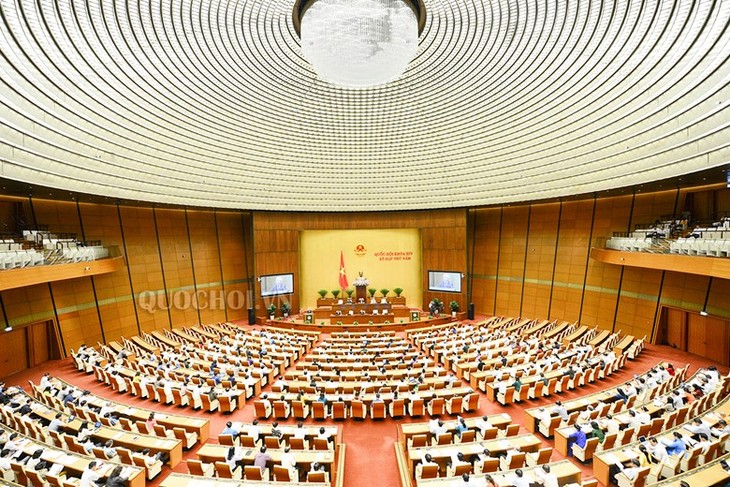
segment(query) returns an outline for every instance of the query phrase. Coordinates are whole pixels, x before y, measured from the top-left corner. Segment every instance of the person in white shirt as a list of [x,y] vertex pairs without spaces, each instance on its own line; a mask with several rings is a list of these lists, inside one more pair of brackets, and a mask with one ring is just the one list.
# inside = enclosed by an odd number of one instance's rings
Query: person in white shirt
[[713,435],[709,426],[703,422],[701,418],[695,418],[691,424],[684,427],[696,437],[700,437],[699,436],[704,434],[708,438]]
[[298,421],[297,426],[294,431],[293,436],[295,438],[304,440],[306,437],[307,431],[303,426],[303,421]]
[[516,469],[515,474],[511,477],[510,482],[513,487],[531,487],[532,480],[529,476],[525,476],[522,469]]
[[296,464],[296,460],[294,455],[291,451],[291,447],[287,445],[284,450],[284,452],[281,456],[281,465],[289,470],[289,474],[292,481],[298,481],[299,476],[298,471]]
[[100,464],[95,461],[91,461],[83,472],[80,480],[79,487],[95,487],[97,481],[101,479],[101,475],[98,472],[101,466]]
[[559,487],[559,482],[558,478],[556,474],[551,472],[549,464],[543,464],[542,468],[538,468],[534,470],[535,475],[537,483],[545,487]]
[[663,462],[668,456],[666,448],[664,444],[658,441],[656,437],[651,437],[648,442],[644,442],[645,446],[653,458],[657,462]]
[[46,372],[41,379],[39,385],[40,390],[43,391],[47,388],[52,386],[51,385],[50,376],[49,372]]
[[247,434],[252,437],[253,437],[255,442],[259,441],[260,437],[261,429],[259,425],[258,420],[253,420],[252,424],[247,428]]
[[486,415],[476,419],[474,423],[476,428],[478,429],[482,436],[484,436],[485,431],[492,428],[493,427],[490,422],[488,416],[486,416]]
[[54,418],[50,423],[47,430],[51,431],[58,432],[63,424],[62,417],[62,413],[57,413]]
[[551,412],[552,415],[556,415],[560,417],[562,421],[567,421],[569,418],[569,414],[567,410],[561,401],[556,401],[555,405],[552,409]]
[[443,434],[445,434],[448,432],[448,428],[447,428],[442,420],[438,420],[435,427],[434,428],[432,433],[433,435],[436,439]]

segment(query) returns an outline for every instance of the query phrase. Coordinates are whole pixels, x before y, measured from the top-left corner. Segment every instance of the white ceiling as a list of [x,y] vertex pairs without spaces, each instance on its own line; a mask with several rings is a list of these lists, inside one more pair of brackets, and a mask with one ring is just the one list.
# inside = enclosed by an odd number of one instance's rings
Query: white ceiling
[[730,162],[729,68],[730,0],[426,0],[427,20],[417,57],[399,80],[371,91],[335,88],[319,81],[302,57],[291,21],[292,0],[0,0],[0,168],[2,177],[57,188],[128,199],[225,208],[340,211],[433,208],[495,204],[598,191],[689,173]]

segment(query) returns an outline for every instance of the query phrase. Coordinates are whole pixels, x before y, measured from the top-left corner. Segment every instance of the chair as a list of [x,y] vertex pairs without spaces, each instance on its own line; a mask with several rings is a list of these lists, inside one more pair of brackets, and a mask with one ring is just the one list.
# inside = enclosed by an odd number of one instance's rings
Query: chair
[[345,402],[341,401],[335,401],[332,405],[332,419],[337,420],[343,420],[347,419],[347,411]]
[[526,460],[526,456],[525,452],[519,452],[521,453],[516,453],[508,457],[500,457],[499,461],[500,463],[500,470],[504,471],[517,469],[518,468],[523,468]]
[[281,443],[279,438],[275,436],[265,436],[264,439],[264,445],[269,449],[280,449],[281,447]]
[[546,425],[543,421],[540,421],[538,428],[538,431],[542,434],[547,438],[552,437],[556,428],[558,428],[561,422],[561,418],[558,416],[551,418],[549,424]]
[[449,445],[453,443],[453,434],[448,432],[439,435],[432,438],[432,445],[436,446],[437,445]]
[[253,437],[249,435],[246,435],[242,434],[238,436],[238,440],[240,444],[241,447],[252,448],[256,447],[256,442],[257,440]]
[[[236,398],[231,397],[222,395],[217,398],[219,411],[223,413],[231,413],[237,409],[237,402]],[[205,403],[205,399],[203,399],[204,405]]]
[[308,450],[309,446],[308,441],[302,438],[289,437],[288,443],[292,450]]
[[153,383],[148,383],[144,386],[147,392],[147,397],[152,399],[156,402],[160,402],[160,397]]
[[619,487],[643,487],[650,472],[650,467],[647,466],[640,469],[636,476],[633,480],[628,478],[622,470],[616,474],[616,480]]
[[242,480],[242,473],[241,468],[232,469],[227,463],[223,462],[215,462],[214,466],[218,478],[225,479]]
[[405,400],[401,398],[396,399],[389,404],[389,413],[392,418],[399,418],[405,416],[406,412]]
[[189,449],[197,443],[198,438],[196,432],[189,432],[182,428],[178,427],[173,428],[173,434],[175,438],[182,441],[183,448]]
[[173,403],[179,407],[181,407],[189,405],[189,398],[187,395],[183,395],[179,389],[172,389]]
[[509,424],[504,430],[500,431],[499,432],[498,436],[505,438],[509,437],[513,437],[518,435],[520,426],[519,424]]
[[352,400],[350,414],[353,419],[361,419],[359,420],[365,419],[366,415],[366,409],[364,404],[362,401],[358,401]]
[[634,431],[633,429],[626,429],[619,433],[620,436],[618,440],[618,444],[621,446],[625,445],[631,442],[633,437]]
[[231,446],[236,446],[240,443],[236,437],[234,440],[234,436],[231,434],[219,434],[218,437],[218,442],[220,445]]
[[463,432],[462,431],[461,435],[456,437],[457,443],[471,443],[476,441],[476,431],[474,430],[468,430]]
[[306,419],[308,416],[311,408],[302,401],[292,401],[292,416],[297,419]]
[[168,430],[162,425],[157,424],[155,425],[154,426],[154,434],[159,437],[164,438],[174,439],[175,437],[174,433],[170,430]]
[[607,434],[604,439],[603,443],[599,443],[596,448],[596,453],[606,450],[612,449],[615,445],[617,438],[618,434],[615,433],[611,434]]
[[416,468],[416,478],[420,480],[421,479],[429,479],[438,478],[439,470],[439,465],[422,465],[418,464]]
[[273,412],[274,418],[279,419],[287,419],[289,416],[291,411],[291,407],[289,403],[281,400],[273,401]]
[[549,463],[552,455],[553,449],[550,447],[546,448],[542,448],[536,452],[529,453],[531,452],[526,453],[526,464],[528,467],[532,467]]
[[316,483],[329,483],[329,476],[327,472],[320,471],[314,472],[307,472],[307,482]]
[[372,419],[386,419],[386,406],[382,401],[377,403],[371,403],[371,410],[370,414]]
[[[706,452],[699,455],[699,463],[702,464],[708,463],[718,457],[720,453],[720,448],[722,445],[719,440],[714,440],[709,446]],[[688,470],[692,468],[691,466]]]
[[312,441],[312,445],[314,450],[327,451],[333,449],[333,443],[326,439],[322,438],[314,438]]
[[511,404],[514,399],[514,395],[515,391],[513,387],[508,387],[504,393],[498,392],[497,395],[497,402],[503,405]]
[[257,418],[263,418],[265,419],[270,417],[272,413],[272,408],[269,402],[266,402],[259,400],[254,401],[255,413]]
[[245,466],[244,471],[245,479],[248,480],[269,481],[269,470],[270,469],[266,468],[262,471],[259,467],[255,466]]
[[527,392],[527,399],[535,399],[541,397],[543,392],[544,384],[540,379],[534,383],[529,388]]
[[462,413],[463,409],[463,396],[455,396],[446,400],[445,403],[446,410],[450,415]]
[[415,447],[424,447],[428,445],[428,436],[425,434],[418,434],[414,435],[407,439],[407,444],[408,448]]
[[679,464],[680,470],[683,472],[693,469],[698,465],[698,462],[703,464],[706,462],[701,458],[702,454],[702,449],[697,447],[685,452],[681,457]]
[[326,407],[324,403],[318,401],[314,401],[311,406],[312,412],[312,418],[316,420],[325,420],[328,416]]
[[216,411],[219,407],[219,400],[215,399],[211,400],[207,394],[201,394],[201,400],[203,405],[203,409],[208,412]]
[[419,417],[425,415],[425,408],[423,399],[416,399],[411,401],[408,405],[408,412],[411,417]]
[[478,393],[474,392],[475,393],[471,393],[464,397],[463,404],[463,412],[469,412],[478,410],[479,406],[479,401],[480,397]]
[[493,473],[499,471],[499,458],[489,457],[477,462],[475,470],[477,474],[488,473]]
[[50,484],[41,477],[40,473],[31,469],[26,469],[25,473],[30,484],[28,485],[33,485],[33,487],[50,487]]
[[133,465],[135,464],[130,450],[123,447],[116,447],[117,454],[121,462],[127,465]]
[[293,482],[294,480],[291,475],[291,473],[289,469],[280,465],[274,465],[273,470],[274,480],[277,482]]
[[428,404],[426,408],[430,416],[439,416],[444,414],[445,410],[445,402],[443,398],[433,398]]
[[483,432],[480,430],[477,436],[480,441],[484,441],[494,439],[499,436],[500,430],[496,427],[492,427],[484,430]]
[[93,455],[97,458],[104,460],[108,460],[109,459],[105,452],[102,448],[98,447],[93,447],[95,448],[92,448]]
[[25,486],[29,485],[28,484],[28,480],[26,475],[24,466],[14,461],[11,461],[11,469],[14,474],[15,478],[15,483]]
[[593,458],[594,453],[599,443],[599,438],[591,438],[588,439],[584,448],[579,447],[576,443],[572,444],[571,449],[574,456],[582,462],[584,463]]
[[132,457],[133,462],[136,466],[145,468],[148,481],[151,480],[160,474],[162,466],[162,462],[158,460],[151,465],[147,465],[144,458],[134,455]]
[[447,470],[447,475],[450,477],[460,477],[464,474],[472,474],[472,463],[462,463],[453,467],[450,466]]
[[186,461],[189,475],[194,475],[206,477],[213,477],[215,472],[215,468],[214,464],[206,464],[199,460],[190,459]]

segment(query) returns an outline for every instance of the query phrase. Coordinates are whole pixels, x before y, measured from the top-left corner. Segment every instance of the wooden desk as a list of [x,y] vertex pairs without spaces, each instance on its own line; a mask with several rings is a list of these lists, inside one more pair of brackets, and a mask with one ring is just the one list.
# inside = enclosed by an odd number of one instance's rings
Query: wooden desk
[[[599,453],[594,455],[593,460],[593,469],[594,475],[599,482],[608,485],[610,474],[610,466],[615,464],[616,461],[625,462],[631,459],[631,455],[626,453],[631,446],[635,446],[638,443],[632,443],[628,445]],[[716,407],[700,416],[704,422],[714,426],[722,417],[722,415],[730,415],[730,399],[726,399]],[[665,438],[670,439],[674,431],[680,431],[691,436],[693,434],[686,430],[681,425],[665,431],[657,438]]]
[[[456,396],[465,396],[474,391],[469,387],[455,387],[442,389],[417,391],[416,397],[420,399],[429,400],[433,396],[446,399]],[[346,404],[349,408],[353,400],[355,400],[355,396],[347,394],[325,394],[329,403],[337,401],[341,398]],[[368,408],[377,395],[370,393],[362,395],[360,399]],[[304,394],[303,399],[305,403],[309,404],[316,401],[319,397],[319,394]],[[379,396],[387,406],[393,400],[394,393],[384,393]],[[297,400],[297,394],[293,393],[284,393],[284,400],[291,402]],[[404,393],[399,395],[399,398],[406,399],[406,405],[413,396],[412,392],[408,396]],[[279,397],[283,394],[273,393],[272,397]]]
[[[328,470],[331,477],[335,460],[335,450],[292,450],[298,465],[309,471],[312,463],[320,463],[328,466]],[[210,444],[204,444],[196,453],[199,459],[206,463],[211,463],[217,461],[225,461],[229,447],[224,445]],[[246,465],[252,465],[255,457],[259,451],[258,447],[254,448],[236,447],[243,453],[241,462]],[[271,455],[273,463],[280,464],[284,450],[267,449],[267,453]]]
[[617,344],[615,345],[613,350],[616,355],[620,357],[633,343],[635,339],[632,335],[627,335]]
[[[550,463],[551,471],[556,475],[561,486],[571,483],[581,484],[582,470],[578,467],[568,460],[562,460]],[[451,477],[440,477],[442,478],[416,480],[417,487],[451,487],[457,484],[455,482],[461,480]],[[490,474],[498,486],[503,487],[508,487],[513,485],[511,480],[515,473],[511,471],[509,472],[495,472]],[[534,471],[542,466],[532,467],[527,467],[522,469],[525,476],[534,479],[535,477]],[[470,475],[470,478],[484,478],[487,474]]]
[[579,339],[587,333],[588,333],[589,329],[586,325],[582,325],[571,333],[563,338],[563,345],[566,346],[575,341]]
[[367,314],[361,315],[363,314],[345,315],[347,314],[340,315],[330,314],[329,319],[331,324],[336,324],[340,321],[342,325],[352,325],[356,322],[360,325],[367,325],[372,321],[373,324],[378,323],[383,323],[386,321],[393,323],[395,319],[395,315],[391,313],[384,315],[381,314],[377,315]]
[[[200,443],[205,443],[210,435],[210,420],[191,416],[183,416],[167,414],[161,412],[137,407],[133,407],[110,400],[101,398],[91,394],[84,396],[88,403],[96,407],[100,408],[108,402],[112,404],[114,410],[117,415],[135,421],[146,421],[150,413],[154,412],[157,423],[162,425],[169,429],[176,428],[182,428],[188,432],[193,432],[197,434]],[[55,378],[51,380],[66,387],[71,387],[79,392],[79,389],[61,379]]]
[[331,483],[309,482],[285,482],[287,483],[269,481],[235,480],[196,476],[173,472],[158,485],[161,487],[210,487],[245,486],[268,487],[282,487],[282,485],[289,487],[331,487]]
[[538,451],[542,445],[542,441],[533,434],[524,435],[502,438],[478,442],[444,445],[439,446],[413,447],[407,449],[407,453],[408,465],[411,472],[411,476],[415,477],[415,467],[422,459],[426,454],[430,454],[434,462],[439,463],[442,467],[451,456],[457,452],[463,453],[466,458],[482,453],[484,449],[488,449],[492,457],[511,449],[515,446],[519,446],[521,452],[533,452]]
[[723,460],[730,462],[730,456],[727,454],[707,464],[703,465],[684,474],[666,480],[653,485],[660,487],[680,487],[683,482],[692,487],[700,487],[723,486],[727,484],[730,480],[730,472],[723,469],[720,463]]
[[[30,456],[38,449],[43,449],[42,459],[50,463],[57,463],[63,465],[66,472],[80,476],[94,458],[90,456],[86,456],[52,446],[38,441],[19,433],[19,437],[24,438],[25,444],[22,446],[23,452]],[[118,465],[128,469],[130,473],[128,480],[128,487],[145,487],[145,470],[139,467],[126,465],[121,463],[117,460],[104,460],[102,469],[98,472],[105,478]],[[0,431],[5,430],[10,434],[16,431],[0,424]]]
[[589,341],[589,345],[595,348],[601,344],[610,336],[611,332],[607,330],[603,330],[600,332],[594,337]]
[[[407,440],[411,439],[414,435],[424,434],[428,435],[430,441],[431,436],[428,422],[420,423],[404,423],[400,424],[398,429],[399,439],[406,446]],[[489,415],[488,420],[492,426],[501,430],[506,428],[506,426],[512,423],[511,417],[505,413]],[[469,429],[476,429],[475,423],[478,418],[466,418],[465,423]],[[451,421],[444,421],[444,425],[450,430],[455,429],[457,424],[457,420]]]

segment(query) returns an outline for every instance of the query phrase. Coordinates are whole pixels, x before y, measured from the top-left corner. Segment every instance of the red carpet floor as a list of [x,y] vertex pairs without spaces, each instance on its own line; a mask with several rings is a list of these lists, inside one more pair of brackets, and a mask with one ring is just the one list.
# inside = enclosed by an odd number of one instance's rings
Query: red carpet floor
[[[368,419],[363,422],[348,421],[336,423],[340,428],[340,441],[346,444],[344,483],[345,487],[378,486],[399,486],[398,470],[393,445],[397,438],[397,423],[402,422],[415,422],[415,419],[374,421]],[[137,406],[171,413],[205,417],[211,421],[211,441],[215,441],[217,433],[221,431],[228,420],[250,422],[254,417],[253,403],[250,399],[242,408],[230,415],[215,413],[196,412],[191,409],[158,404],[126,394],[118,394],[95,380],[94,375],[86,375],[77,371],[70,359],[49,362],[6,378],[7,385],[21,385],[28,391],[27,380],[37,381],[46,370],[77,386],[87,389],[96,395]],[[664,346],[648,345],[636,361],[627,361],[626,367],[609,378],[560,395],[565,400],[599,391],[625,381],[635,373],[641,373],[661,361],[670,361],[678,368],[689,362],[691,375],[697,368],[712,364],[702,358]],[[476,416],[506,412],[511,415],[513,422],[524,424],[524,409],[554,402],[555,398],[551,400],[543,399],[506,407],[490,402],[483,395],[478,413],[470,413],[465,416]],[[592,477],[591,465],[585,466],[574,460],[584,471],[584,478]],[[157,480],[148,484],[154,486],[171,471],[166,466]],[[174,470],[180,472],[187,472],[186,463],[182,461]],[[196,447],[184,454],[184,458],[195,458]],[[555,452],[552,460],[562,459],[561,455]],[[519,434],[528,433],[524,426]],[[718,367],[726,374],[727,367]],[[281,423],[296,423],[291,419]],[[544,440],[545,445],[551,445],[551,441]],[[424,422],[423,418],[416,421]]]

